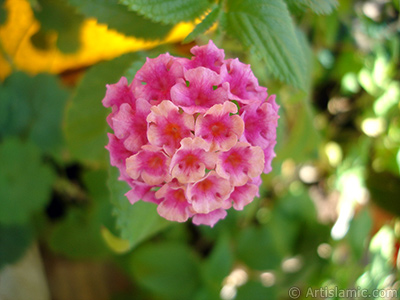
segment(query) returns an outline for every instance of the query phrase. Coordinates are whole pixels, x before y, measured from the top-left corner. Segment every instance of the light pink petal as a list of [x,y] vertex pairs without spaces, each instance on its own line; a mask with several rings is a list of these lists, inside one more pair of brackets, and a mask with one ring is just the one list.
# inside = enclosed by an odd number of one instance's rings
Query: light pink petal
[[183,67],[175,61],[175,58],[167,53],[168,54],[162,54],[156,58],[153,59],[147,58],[146,62],[141,69],[137,72],[133,81],[134,93],[137,98],[143,98],[153,104],[157,104],[164,100],[171,100],[170,91],[171,87],[175,85],[178,78],[183,78]]
[[211,151],[223,150],[226,151],[233,147],[241,137],[244,131],[244,123],[240,116],[236,115],[230,115],[237,112],[237,108],[235,104],[229,101],[228,101],[223,104],[217,104],[212,107],[203,115],[199,115],[196,121],[195,131],[195,135],[202,138],[211,144]]
[[236,59],[228,59],[221,69],[221,75],[224,81],[227,81],[229,84],[229,99],[237,100],[243,103],[250,103],[254,100],[263,101],[268,97],[267,88],[259,86],[257,78],[254,75],[249,65],[241,63],[236,57]]
[[126,193],[125,196],[127,197],[131,204],[133,204],[140,200],[147,202],[150,202],[158,204],[160,203],[160,200],[155,197],[155,192],[152,190],[154,186],[150,186],[142,182],[134,181],[132,180],[128,182],[131,187],[131,190]]
[[198,213],[205,214],[222,207],[223,203],[229,196],[232,191],[232,187],[229,181],[217,175],[216,171],[210,171],[204,178],[194,183],[188,185],[187,192],[187,196],[189,203],[191,203],[194,211]]
[[217,48],[214,43],[210,40],[207,45],[201,46],[194,46],[190,51],[194,56],[191,60],[187,60],[183,65],[188,69],[196,68],[200,66],[205,67],[219,73],[220,68],[223,63],[225,57],[224,50]]
[[136,152],[140,150],[141,146],[147,143],[147,135],[146,137],[147,125],[146,118],[150,111],[150,104],[146,101],[142,99],[138,99],[136,102],[136,111],[133,110],[129,104],[125,103],[121,105],[119,110],[112,118],[112,122],[114,131],[117,138],[124,141],[124,145],[127,149],[131,151]]
[[245,206],[253,201],[254,199],[258,194],[259,188],[258,186],[254,184],[249,183],[242,186],[239,186],[235,187],[234,191],[231,193],[229,201],[232,201],[234,209],[239,210],[243,210],[244,206]]
[[191,205],[187,201],[185,194],[185,190],[183,186],[177,188],[168,184],[164,184],[156,193],[156,197],[161,199],[161,201],[157,208],[158,213],[167,220],[181,222],[185,222],[192,214],[190,210]]
[[171,95],[172,101],[186,112],[190,114],[198,112],[204,112],[206,111],[215,104],[222,103],[228,100],[227,87],[226,85],[219,86],[221,82],[220,76],[212,70],[202,67],[196,67],[198,68],[188,70],[184,72],[185,79],[188,83],[182,80],[171,88]]
[[196,225],[207,225],[211,227],[212,227],[220,220],[225,218],[227,214],[226,210],[222,209],[216,209],[216,210],[209,212],[211,213],[203,214],[195,214],[193,217],[192,222]]
[[105,97],[102,101],[103,106],[108,107],[114,107],[114,106],[118,107],[124,103],[128,103],[135,111],[135,98],[126,78],[122,77],[117,83],[113,84],[107,84],[106,87],[107,89]]
[[254,147],[245,142],[238,142],[235,146],[228,151],[224,152],[220,152],[218,158],[216,166],[216,171],[218,175],[229,180],[235,186],[240,186],[245,184],[252,178],[259,176],[262,172],[264,168],[264,153],[260,147]]
[[168,171],[170,162],[170,158],[163,152],[161,148],[151,145],[145,145],[138,153],[126,159],[126,169],[127,173],[131,178],[136,180],[140,177],[146,184],[151,185],[158,185],[164,182],[168,182],[171,179]]
[[194,129],[194,117],[184,112],[180,112],[178,107],[174,105],[170,100],[164,100],[159,105],[151,107],[151,112],[147,117],[147,122],[150,124],[147,132],[147,137],[150,143],[164,148],[168,154],[172,155],[179,146],[182,139],[186,137],[191,137]]
[[195,138],[186,138],[181,141],[181,146],[172,157],[170,167],[170,171],[173,178],[177,178],[179,182],[184,183],[194,182],[200,180],[205,174],[206,169],[213,169],[215,165],[215,154],[211,152],[207,152],[209,149],[209,144],[202,139],[197,137]]

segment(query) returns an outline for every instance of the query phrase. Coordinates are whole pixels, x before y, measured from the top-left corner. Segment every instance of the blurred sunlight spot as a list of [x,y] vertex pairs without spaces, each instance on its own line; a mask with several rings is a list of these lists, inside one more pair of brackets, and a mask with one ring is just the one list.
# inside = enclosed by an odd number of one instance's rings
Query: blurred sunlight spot
[[293,159],[287,159],[282,163],[281,168],[281,172],[283,176],[288,178],[293,176],[295,172],[296,167],[295,163]]
[[344,91],[353,93],[354,94],[360,91],[360,87],[358,83],[357,75],[355,73],[351,72],[344,75],[341,81],[341,85]]
[[306,165],[302,166],[299,172],[299,176],[301,180],[305,183],[309,183],[308,184],[317,182],[319,178],[319,173],[316,167],[315,167],[311,165]]
[[257,211],[256,216],[257,220],[262,224],[264,224],[268,222],[270,220],[271,216],[271,212],[268,208],[264,207],[262,207]]
[[266,287],[270,287],[274,285],[276,281],[276,278],[274,273],[270,272],[264,272],[260,274],[260,278],[262,285]]
[[329,141],[325,146],[325,152],[328,158],[329,163],[332,167],[336,167],[341,163],[343,155],[342,150],[339,144],[335,143],[337,142]]
[[332,248],[329,244],[325,243],[323,243],[319,245],[317,249],[317,252],[320,257],[324,259],[328,259],[331,256],[332,252]]
[[237,267],[225,278],[223,282],[223,286],[220,292],[220,297],[224,300],[230,300],[235,298],[237,291],[237,287],[244,285],[247,281],[248,279],[248,275],[246,270],[242,267]]
[[361,126],[362,131],[367,135],[371,137],[377,137],[381,134],[386,130],[386,123],[384,119],[382,118],[368,118],[364,120],[363,119]]
[[226,285],[239,286],[243,285],[247,282],[248,278],[248,275],[245,269],[241,267],[237,267],[239,268],[236,268],[225,278],[224,283]]
[[221,299],[226,300],[230,300],[235,298],[237,293],[237,290],[235,286],[227,285],[225,285],[221,290],[220,295]]
[[294,273],[298,271],[302,268],[303,264],[301,259],[299,258],[301,257],[290,257],[292,258],[285,259],[282,263],[282,270],[286,273]]
[[375,2],[367,1],[369,2],[365,2],[362,7],[363,12],[366,16],[375,21],[379,21],[380,17],[380,13],[379,4]]
[[32,10],[28,1],[24,0],[9,0],[4,3],[8,13],[7,22],[0,29],[0,41],[2,48],[0,54],[0,79],[6,78],[13,68],[35,74],[42,72],[59,73],[69,69],[84,67],[93,64],[102,60],[108,60],[129,52],[149,49],[164,43],[170,43],[180,41],[193,30],[194,26],[192,23],[181,23],[175,26],[164,40],[160,41],[145,41],[131,37],[127,37],[114,30],[109,30],[106,25],[97,23],[96,19],[86,19],[83,23],[81,30],[81,42],[80,49],[75,53],[69,54],[65,54],[58,50],[54,42],[49,50],[40,50],[34,47],[31,42],[31,36],[38,32],[40,25],[38,21],[34,19]]

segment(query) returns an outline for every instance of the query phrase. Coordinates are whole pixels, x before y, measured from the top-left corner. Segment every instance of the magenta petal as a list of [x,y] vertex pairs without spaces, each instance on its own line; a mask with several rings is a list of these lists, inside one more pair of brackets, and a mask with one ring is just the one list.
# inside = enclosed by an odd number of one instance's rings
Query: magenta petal
[[168,154],[173,154],[177,148],[179,148],[181,140],[186,137],[191,137],[194,129],[194,117],[184,112],[180,112],[178,107],[174,105],[170,100],[164,100],[159,105],[151,107],[151,113],[148,115],[147,120],[149,127],[147,131],[147,137],[150,143],[164,148]]
[[152,59],[147,58],[146,62],[141,69],[137,72],[133,81],[134,93],[137,98],[144,98],[153,104],[157,104],[164,100],[171,100],[170,91],[171,87],[176,84],[178,78],[183,78],[183,67],[177,62],[175,58],[167,53],[168,54],[162,54],[156,58]]
[[157,208],[158,213],[167,220],[181,222],[185,222],[192,214],[190,210],[191,205],[187,201],[185,194],[185,189],[182,187],[175,187],[169,184],[165,184],[156,193],[156,197],[160,198],[161,201]]
[[146,137],[147,125],[146,118],[150,111],[150,104],[146,101],[142,99],[138,99],[136,102],[136,111],[134,111],[130,105],[126,103],[122,104],[119,111],[112,117],[112,122],[114,131],[117,138],[124,140],[124,145],[127,149],[131,151],[136,152],[140,150],[141,146],[147,143],[147,135]]
[[164,182],[170,181],[171,177],[168,171],[170,162],[170,158],[158,147],[151,145],[144,145],[141,150],[137,154],[133,155],[126,160],[126,172],[131,178],[136,180],[140,177],[146,184],[151,185],[158,185]]
[[184,74],[185,78],[188,82],[188,85],[182,80],[171,88],[171,96],[172,100],[176,105],[181,106],[184,111],[190,114],[198,112],[204,112],[209,108],[215,104],[222,103],[228,100],[227,86],[223,85],[219,87],[221,80],[220,76],[212,70],[203,67],[187,70]]
[[144,183],[139,182],[135,181],[130,181],[129,183],[131,187],[131,190],[126,193],[125,196],[127,197],[131,204],[133,204],[140,200],[141,200],[158,204],[160,201],[155,197],[155,193],[156,192],[152,191],[153,186],[150,186]]
[[184,65],[187,69],[195,68],[200,66],[205,67],[219,73],[220,68],[223,63],[225,55],[223,50],[216,47],[214,43],[210,40],[207,45],[201,46],[194,46],[190,51],[194,56],[191,61],[187,61]]
[[124,103],[129,103],[135,110],[135,98],[126,78],[122,77],[116,84],[110,84],[106,85],[107,89],[105,97],[102,101],[103,106],[107,107],[111,107],[115,106],[118,107]]
[[225,218],[227,214],[226,210],[222,209],[216,209],[216,210],[209,212],[211,213],[203,214],[195,214],[193,217],[192,222],[196,225],[207,225],[211,227],[212,227],[220,220]]
[[192,184],[189,184],[187,190],[187,196],[189,203],[191,203],[194,211],[197,213],[205,214],[222,207],[224,202],[229,196],[232,191],[232,187],[229,181],[217,175],[215,171],[210,171],[206,176],[206,177]]
[[229,84],[229,98],[235,100],[245,103],[250,103],[255,100],[264,101],[268,96],[266,88],[259,86],[257,78],[254,75],[249,65],[243,64],[237,59],[229,59],[226,63],[221,70],[221,75],[224,81],[227,81]]

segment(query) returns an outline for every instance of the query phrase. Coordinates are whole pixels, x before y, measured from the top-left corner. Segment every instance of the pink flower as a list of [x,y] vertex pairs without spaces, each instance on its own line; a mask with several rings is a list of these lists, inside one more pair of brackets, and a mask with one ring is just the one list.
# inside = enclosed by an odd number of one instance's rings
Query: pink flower
[[164,100],[171,100],[170,92],[171,88],[176,84],[178,78],[183,78],[183,67],[179,64],[174,63],[176,59],[168,54],[162,54],[156,58],[152,59],[147,58],[146,62],[141,69],[137,72],[133,81],[134,93],[137,98],[144,98],[153,104],[157,104]]
[[172,158],[170,168],[170,170],[172,177],[177,178],[180,183],[186,183],[195,182],[201,179],[205,175],[206,169],[213,169],[215,165],[215,153],[209,152],[209,144],[202,139],[197,137],[195,138],[186,138],[181,141],[181,147],[176,152]]
[[130,180],[126,182],[128,182],[131,188],[131,190],[126,193],[125,196],[127,197],[131,204],[133,204],[140,200],[147,202],[151,202],[156,204],[160,204],[160,200],[155,197],[155,192],[153,189],[154,186],[151,186],[143,182],[132,180]]
[[211,227],[213,227],[219,220],[224,219],[227,215],[227,213],[225,209],[220,208],[210,212],[206,214],[195,214],[193,217],[193,223],[196,225],[207,225]]
[[237,59],[229,59],[223,66],[221,71],[221,75],[225,81],[229,82],[229,98],[235,100],[245,103],[250,103],[255,100],[263,101],[268,97],[267,88],[258,86],[258,81],[251,70],[250,65],[243,64]]
[[187,192],[187,196],[189,203],[191,203],[194,211],[201,214],[205,214],[209,213],[214,210],[218,209],[222,207],[224,202],[229,196],[232,191],[232,187],[228,180],[221,177],[214,171],[210,171],[204,178],[194,183],[188,185]]
[[151,185],[158,185],[164,182],[170,181],[171,177],[168,171],[169,165],[171,159],[163,152],[161,148],[156,146],[150,145],[144,145],[141,150],[137,154],[133,155],[126,160],[126,169],[127,173],[131,178],[136,180],[140,177],[146,184]]
[[147,143],[147,135],[146,137],[147,125],[146,118],[150,111],[151,106],[146,100],[142,99],[138,99],[135,104],[136,108],[136,112],[128,103],[121,104],[119,111],[111,118],[112,126],[111,126],[114,130],[116,137],[122,140],[124,144],[125,148],[136,153],[141,147]]
[[237,106],[233,103],[228,101],[221,104],[217,104],[213,106],[203,115],[199,115],[196,121],[195,135],[202,138],[211,144],[210,151],[219,150],[228,150],[236,144],[239,138],[243,134],[244,128],[244,123],[241,117],[237,115],[230,115],[237,113]]
[[160,204],[158,205],[157,210],[160,215],[166,219],[172,221],[183,222],[187,221],[188,218],[194,214],[191,211],[191,206],[188,202],[185,195],[185,187],[169,183],[162,186],[156,193],[156,197],[162,200]]
[[219,73],[220,69],[224,62],[224,56],[225,58],[224,50],[217,48],[214,43],[210,40],[208,44],[203,46],[194,46],[190,52],[194,55],[192,59],[183,62],[183,65],[188,69],[196,68],[201,66],[209,69],[218,73]]
[[102,104],[106,107],[114,107],[119,108],[123,103],[127,103],[134,108],[135,102],[135,98],[131,88],[128,84],[126,77],[122,77],[118,82],[114,84],[106,85],[107,89],[106,94],[103,100],[102,99]]
[[233,205],[231,203],[233,202],[233,204],[234,209],[239,210],[243,210],[244,207],[248,204],[252,202],[254,198],[258,195],[259,187],[253,183],[247,183],[244,185],[240,186],[236,186],[234,190],[231,194],[230,197],[227,202],[227,207],[225,208],[229,208]]
[[171,95],[172,101],[186,112],[190,114],[198,112],[204,112],[215,104],[222,103],[228,100],[227,85],[219,86],[221,82],[221,77],[215,72],[209,69],[202,67],[198,67],[196,68],[185,71],[184,76],[187,83],[183,80],[181,80],[171,88]]
[[249,180],[258,176],[262,173],[264,166],[264,154],[261,148],[257,146],[252,146],[245,142],[238,142],[235,146],[228,151],[219,153],[219,154],[216,166],[216,171],[218,175],[229,180],[235,186],[240,186],[246,184]]
[[253,103],[244,107],[240,110],[240,114],[245,123],[245,129],[243,139],[252,145],[259,146],[263,149],[265,155],[264,172],[267,173],[271,171],[271,162],[276,153],[273,150],[276,143],[276,128],[278,124],[278,111],[279,107],[275,101],[275,95],[268,97],[267,101],[259,103]]
[[173,57],[167,53],[146,61],[142,68],[137,72],[131,84],[123,76],[117,83],[108,85],[103,105],[112,109],[106,120],[113,131],[109,135],[109,142],[106,147],[110,154],[110,163],[119,169],[119,179],[127,182],[131,189],[125,194],[132,205],[140,200],[154,203],[160,216],[171,221],[184,222],[191,218],[194,224],[213,226],[227,215],[226,211],[232,207],[237,210],[241,210],[258,196],[261,183],[261,173],[271,172],[271,161],[275,155],[276,133],[279,106],[275,103],[275,96],[268,97],[266,88],[260,86],[249,65],[243,64],[237,59],[225,59],[224,51],[217,48],[211,40],[207,45],[193,47],[191,51],[194,56],[190,59]]
[[147,132],[147,137],[150,143],[157,146],[164,147],[167,153],[172,154],[180,145],[180,141],[184,138],[193,136],[192,132],[194,129],[194,117],[191,115],[184,112],[179,112],[179,107],[175,106],[171,101],[165,100],[158,105],[151,108],[151,112],[147,117],[147,122],[150,124]]

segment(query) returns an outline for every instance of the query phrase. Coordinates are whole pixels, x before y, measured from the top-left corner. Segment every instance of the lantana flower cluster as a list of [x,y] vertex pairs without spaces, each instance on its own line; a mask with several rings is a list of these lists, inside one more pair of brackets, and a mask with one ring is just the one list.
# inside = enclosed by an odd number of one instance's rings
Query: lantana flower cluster
[[224,51],[217,48],[211,40],[207,45],[192,47],[191,52],[194,56],[190,59],[163,54],[153,59],[148,59],[129,85],[126,78],[122,77],[117,84],[107,85],[107,92],[102,102],[105,107],[111,107],[112,111],[106,119],[113,132],[108,134],[109,142],[106,147],[110,154],[111,165],[116,166],[120,172],[119,179],[127,182],[131,188],[126,195],[132,204],[140,200],[156,203],[158,214],[171,221],[184,222],[191,218],[195,225],[203,224],[211,226],[227,215],[226,210],[232,207],[237,210],[241,210],[257,196],[261,182],[260,174],[271,172],[271,161],[275,155],[274,150],[279,107],[276,103],[274,95],[268,96],[266,88],[260,86],[249,65],[244,64],[237,59],[225,59]]

